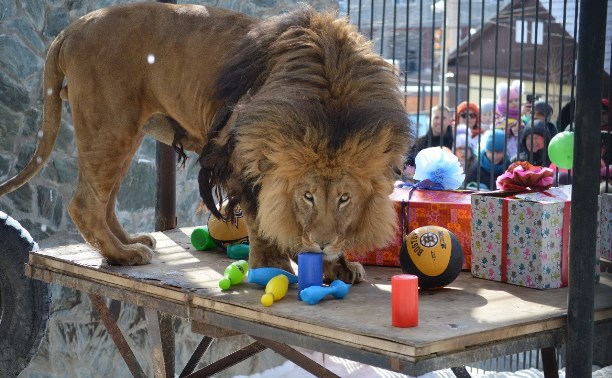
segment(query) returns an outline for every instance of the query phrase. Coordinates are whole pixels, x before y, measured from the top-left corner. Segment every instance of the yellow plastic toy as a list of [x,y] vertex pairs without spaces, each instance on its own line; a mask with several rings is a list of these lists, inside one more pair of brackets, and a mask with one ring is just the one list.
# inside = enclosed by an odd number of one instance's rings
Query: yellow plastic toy
[[267,307],[271,306],[274,302],[279,300],[283,298],[286,294],[288,290],[289,281],[288,277],[283,274],[280,274],[270,279],[265,288],[265,294],[262,296],[261,301],[262,304]]

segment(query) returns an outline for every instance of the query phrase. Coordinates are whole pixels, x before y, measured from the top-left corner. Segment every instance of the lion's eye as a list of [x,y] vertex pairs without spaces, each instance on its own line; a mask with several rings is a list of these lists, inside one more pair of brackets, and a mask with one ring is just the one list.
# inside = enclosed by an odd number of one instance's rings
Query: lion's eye
[[312,193],[309,192],[305,192],[303,198],[308,202],[314,202],[314,197]]
[[343,205],[347,203],[350,199],[350,197],[349,195],[345,193],[339,199],[339,205]]

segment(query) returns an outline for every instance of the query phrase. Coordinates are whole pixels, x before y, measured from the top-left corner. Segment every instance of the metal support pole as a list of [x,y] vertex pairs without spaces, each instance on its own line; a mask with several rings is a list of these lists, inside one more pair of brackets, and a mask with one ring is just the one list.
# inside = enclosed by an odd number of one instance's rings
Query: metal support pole
[[[156,196],[155,221],[155,231],[164,231],[173,229],[177,227],[176,206],[176,154],[172,147],[157,141],[156,144],[156,161],[157,173]],[[165,362],[165,370],[166,376],[170,377],[174,376],[175,354],[175,338],[173,324],[173,316],[159,313],[159,327],[162,343],[163,358]],[[159,0],[159,2],[176,4],[177,0]]]
[[580,12],[578,44],[575,130],[573,172],[574,176],[571,203],[571,231],[569,255],[569,282],[567,356],[566,376],[571,377],[584,377],[591,376],[593,349],[595,264],[596,254],[596,227],[598,206],[600,153],[599,148],[592,148],[600,145],[600,122],[602,83],[602,73],[604,62],[604,46],[606,26],[607,5],[605,1],[580,1]]
[[[176,154],[172,147],[164,144],[160,142],[156,142],[157,190],[156,189],[155,228],[156,231],[166,231],[177,227],[176,206]],[[174,377],[175,353],[175,338],[173,324],[173,318],[171,315],[159,313],[159,329],[163,341],[162,346],[163,355],[165,362],[166,377]]]
[[155,231],[164,231],[176,228],[177,224],[176,213],[176,154],[172,147],[156,141],[156,143],[157,188],[156,195],[156,207],[155,212],[156,220]]

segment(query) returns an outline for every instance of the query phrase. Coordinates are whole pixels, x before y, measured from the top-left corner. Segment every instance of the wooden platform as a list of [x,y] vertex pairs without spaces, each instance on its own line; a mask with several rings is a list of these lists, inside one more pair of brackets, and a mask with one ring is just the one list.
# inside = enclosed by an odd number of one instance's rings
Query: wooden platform
[[[150,265],[134,267],[108,266],[97,252],[85,244],[68,246],[32,252],[25,270],[28,276],[86,292],[128,302],[165,313],[190,319],[200,331],[219,337],[221,329],[235,331],[290,345],[303,347],[413,375],[522,351],[560,345],[565,336],[568,289],[538,290],[473,278],[465,271],[447,288],[419,293],[419,327],[402,329],[391,326],[390,277],[401,272],[399,268],[367,267],[368,281],[352,286],[345,300],[327,299],[314,306],[297,300],[297,287],[291,287],[285,298],[268,308],[260,304],[263,288],[254,284],[244,283],[222,293],[217,284],[228,264],[232,262],[222,251],[195,251],[188,240],[193,227],[154,234],[158,241],[157,254]],[[595,326],[607,333],[612,329],[612,275],[604,273],[595,290]]]

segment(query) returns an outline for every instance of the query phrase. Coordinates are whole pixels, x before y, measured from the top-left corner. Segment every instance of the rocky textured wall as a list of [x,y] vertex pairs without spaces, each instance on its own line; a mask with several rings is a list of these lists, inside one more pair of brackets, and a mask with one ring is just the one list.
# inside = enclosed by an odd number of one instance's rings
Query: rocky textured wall
[[[0,182],[13,176],[27,164],[35,148],[42,113],[42,72],[46,50],[54,38],[68,23],[93,10],[115,4],[131,2],[124,0],[2,0],[0,4]],[[51,315],[46,335],[36,356],[20,376],[25,377],[93,376],[122,377],[130,375],[128,370],[86,296],[79,292],[52,285]],[[69,108],[66,104],[57,142],[53,153],[42,171],[27,184],[16,191],[0,198],[0,209],[18,221],[27,229],[42,248],[82,241],[66,210],[78,174],[76,152]],[[133,161],[119,196],[117,210],[121,221],[129,232],[153,231],[155,202],[155,142],[147,137]],[[186,168],[177,172],[177,214],[179,227],[205,223],[206,215],[195,213],[198,203],[196,155],[190,154]],[[152,371],[143,309],[125,304],[109,302],[129,340],[135,348],[136,356],[150,375]],[[221,6],[261,17],[280,13],[290,8],[298,0],[194,0],[189,3]],[[177,318],[176,362],[178,372],[183,367],[202,336],[191,333],[189,323]],[[250,373],[277,364],[283,360],[270,351],[266,351],[223,374],[230,377],[234,372]],[[251,342],[245,337],[217,340],[204,359],[204,363],[212,358],[226,354]],[[337,7],[337,0],[315,0],[309,2],[319,8]]]

